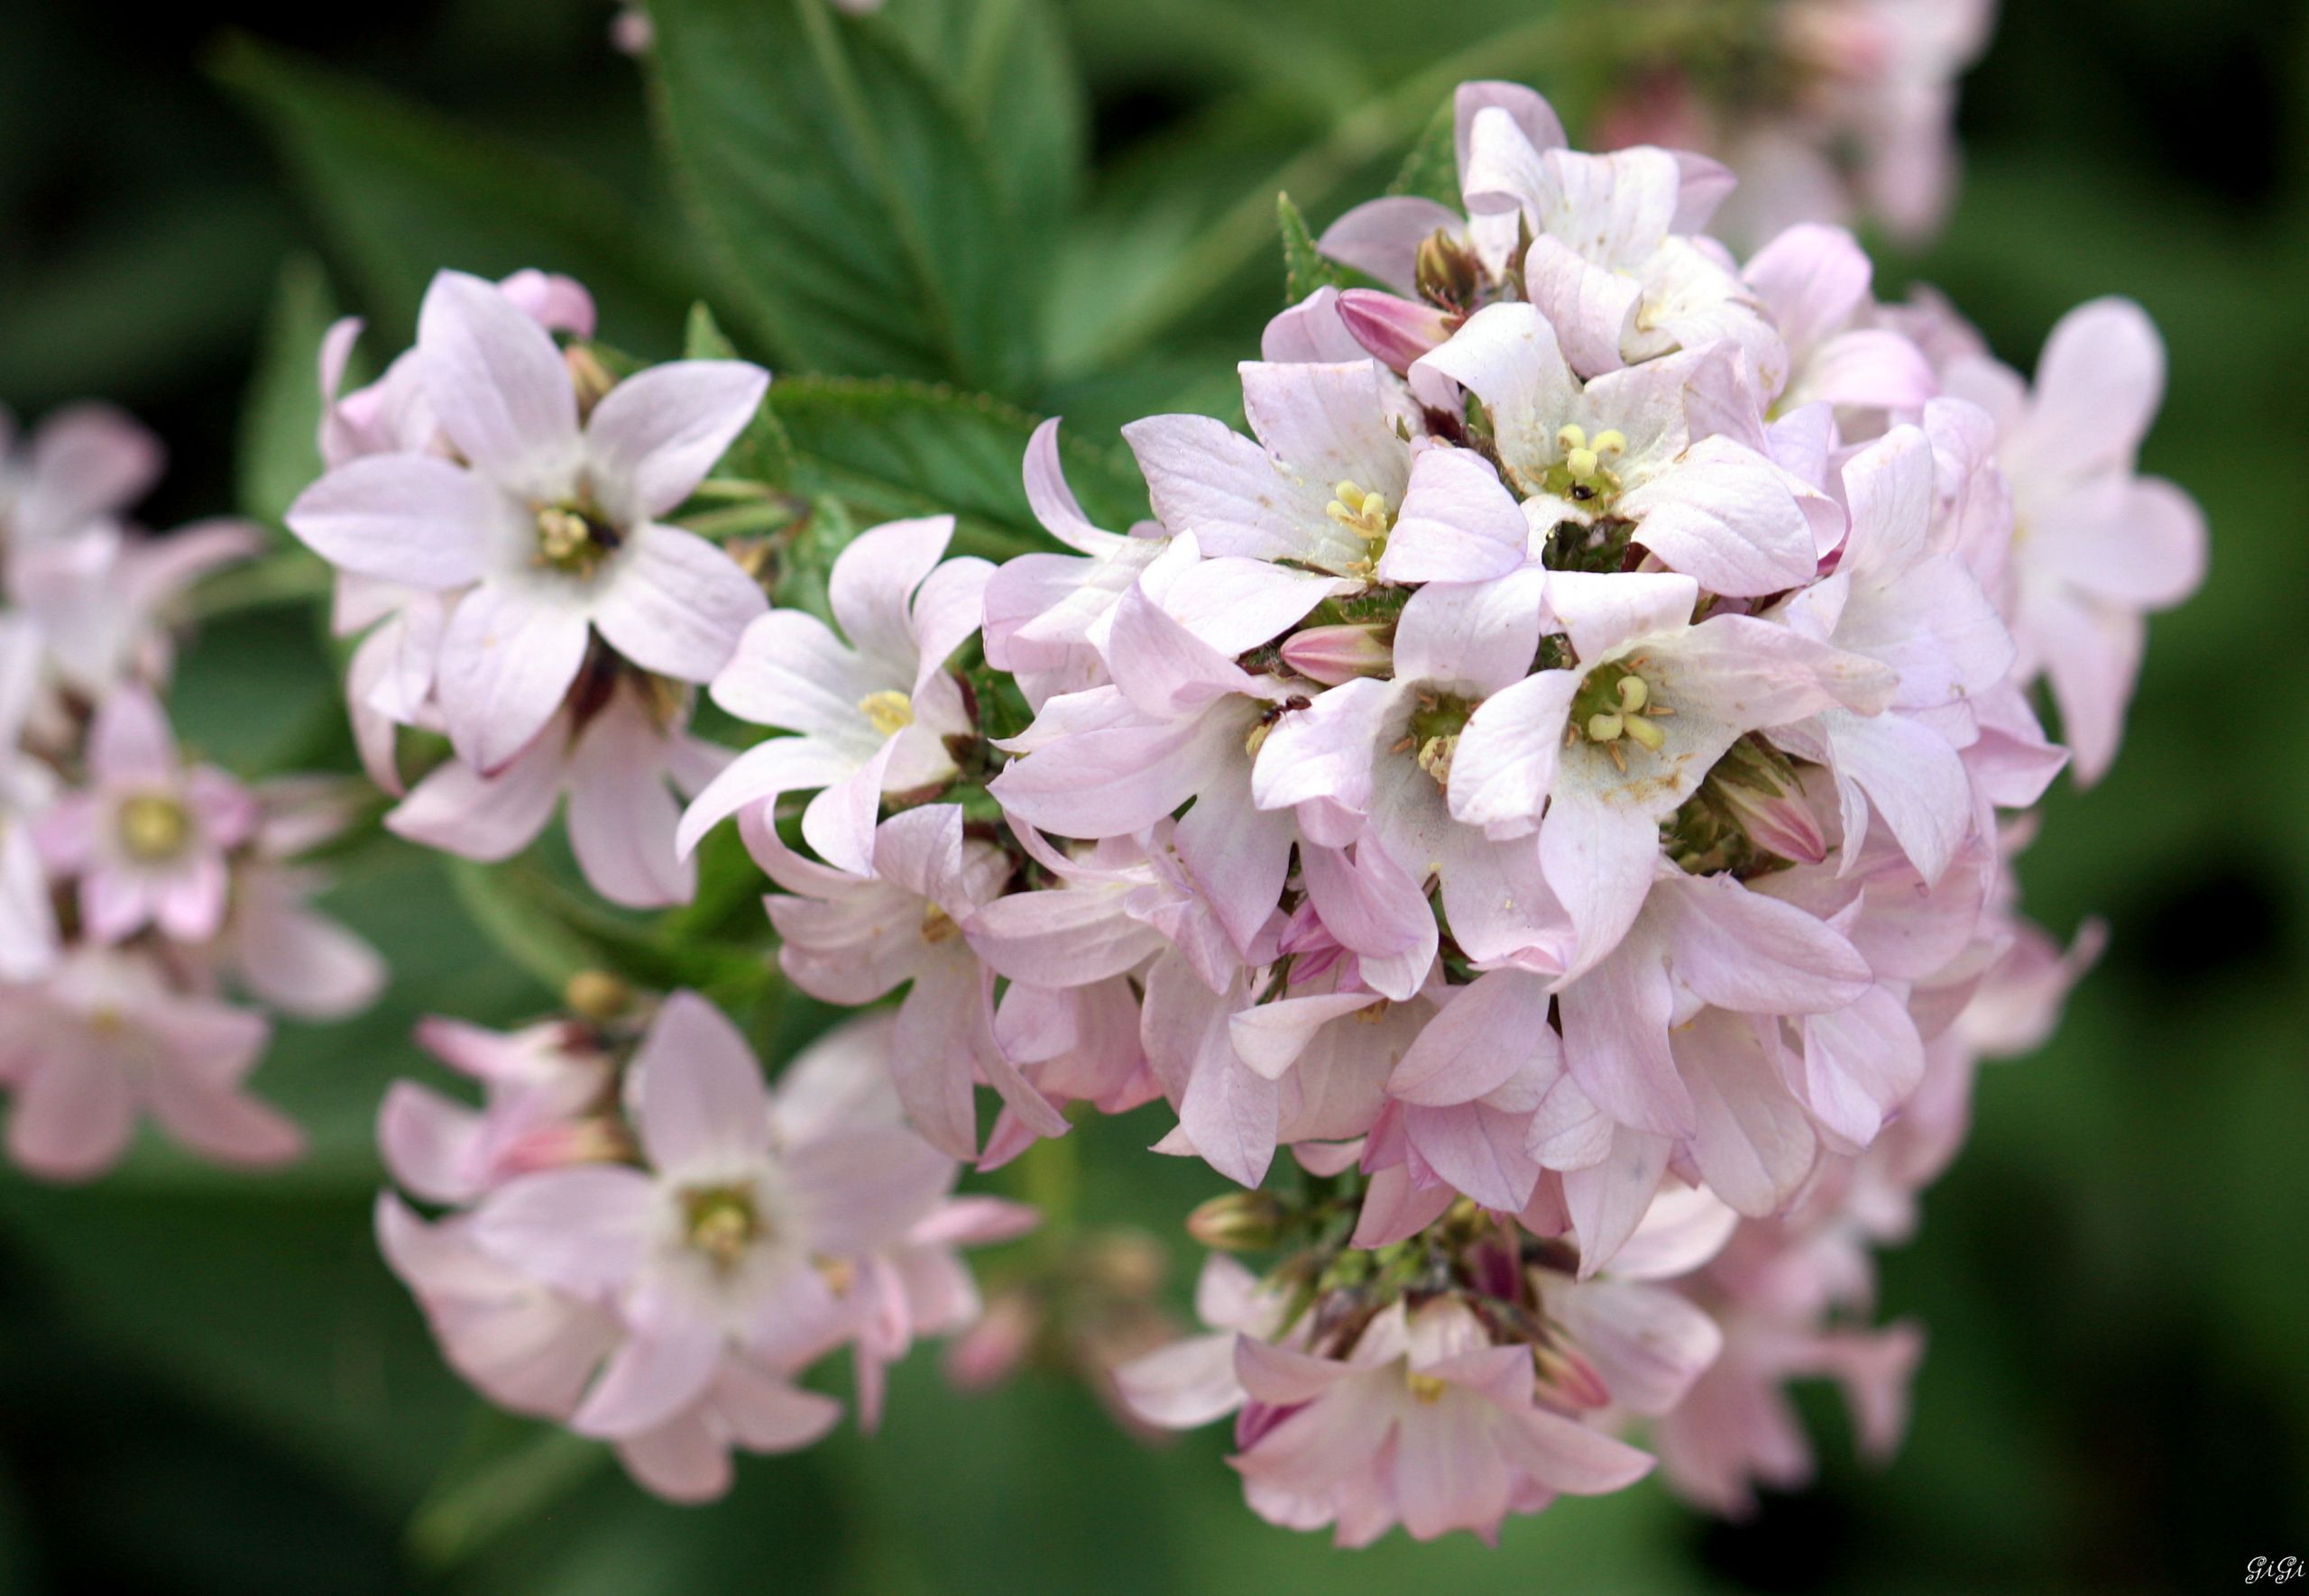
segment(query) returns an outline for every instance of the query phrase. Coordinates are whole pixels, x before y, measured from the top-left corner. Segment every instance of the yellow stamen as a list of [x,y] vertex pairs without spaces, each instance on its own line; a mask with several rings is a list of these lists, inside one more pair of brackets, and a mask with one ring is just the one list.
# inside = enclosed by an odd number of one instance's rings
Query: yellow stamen
[[1352,481],[1343,480],[1334,485],[1335,497],[1326,507],[1326,515],[1359,538],[1371,544],[1384,540],[1393,522],[1384,497],[1376,491],[1366,491]]
[[893,690],[884,690],[868,694],[859,702],[859,708],[877,733],[888,737],[915,723],[915,711],[908,694]]
[[1406,1374],[1406,1382],[1412,1396],[1423,1405],[1432,1405],[1440,1401],[1448,1390],[1448,1382],[1437,1377],[1413,1371]]

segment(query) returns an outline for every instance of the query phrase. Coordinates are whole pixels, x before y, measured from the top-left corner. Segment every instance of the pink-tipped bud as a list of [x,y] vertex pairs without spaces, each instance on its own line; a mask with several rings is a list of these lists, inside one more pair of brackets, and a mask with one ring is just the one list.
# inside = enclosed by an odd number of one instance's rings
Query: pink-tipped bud
[[1826,842],[1818,819],[1807,798],[1793,766],[1781,755],[1753,737],[1739,741],[1710,774],[1706,790],[1757,848],[1800,864],[1817,864],[1826,857]]
[[1280,651],[1283,662],[1296,673],[1328,687],[1359,677],[1384,675],[1394,668],[1388,627],[1373,622],[1316,627],[1295,634],[1284,642]]
[[1719,793],[1752,843],[1774,855],[1801,864],[1819,864],[1826,856],[1826,839],[1817,816],[1799,790],[1774,795],[1746,787],[1725,784]]
[[1536,1395],[1544,1402],[1576,1411],[1597,1409],[1608,1406],[1612,1398],[1607,1385],[1587,1358],[1577,1349],[1563,1343],[1541,1343],[1532,1347],[1537,1382]]
[[1339,296],[1338,315],[1351,335],[1375,357],[1400,373],[1449,337],[1461,319],[1433,307],[1375,290],[1349,289]]

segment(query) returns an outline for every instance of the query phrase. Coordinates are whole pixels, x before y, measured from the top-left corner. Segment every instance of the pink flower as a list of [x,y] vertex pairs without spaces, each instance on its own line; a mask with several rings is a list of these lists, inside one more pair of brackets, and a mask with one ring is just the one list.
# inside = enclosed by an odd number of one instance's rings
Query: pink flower
[[[1667,565],[1724,594],[1774,593],[1810,580],[1816,564],[1815,519],[1826,511],[1802,482],[1731,436],[1705,436],[1692,417],[1698,406],[1759,410],[1725,344],[1686,344],[1682,353],[1580,380],[1541,307],[1511,303],[1486,307],[1421,362],[1412,376],[1449,379],[1483,401],[1507,484],[1521,500],[1534,555],[1551,538],[1568,554],[1575,531],[1605,522],[1627,525],[1626,536]],[[1388,568],[1399,579],[1418,579],[1410,572]]]
[[780,967],[800,989],[826,1001],[863,1005],[908,984],[889,1054],[898,1097],[922,1137],[953,1158],[971,1159],[978,1153],[974,1085],[980,1077],[993,1086],[1025,1129],[1046,1137],[1065,1133],[1066,1123],[1009,1059],[993,1034],[993,971],[982,965],[961,929],[999,892],[1012,872],[1011,861],[989,843],[967,837],[958,805],[929,805],[903,812],[883,822],[876,834],[872,875],[854,875],[817,864],[787,849],[771,827],[750,824],[747,837],[759,863],[789,894],[767,899],[768,913],[781,939]]
[[820,789],[802,815],[803,837],[826,863],[860,876],[869,871],[881,794],[943,786],[957,770],[946,739],[977,732],[946,660],[979,629],[990,565],[973,557],[940,562],[953,530],[952,517],[889,523],[860,535],[836,560],[830,579],[829,601],[847,642],[814,617],[795,610],[775,609],[750,625],[711,690],[715,702],[742,720],[800,734],[764,740],[741,755],[700,793],[682,819],[676,842],[685,855],[714,824],[745,809],[768,807],[787,792]]
[[1104,656],[1117,602],[1166,546],[1160,525],[1142,522],[1127,537],[1092,526],[1064,480],[1058,445],[1058,420],[1042,422],[1031,438],[1024,464],[1028,500],[1046,530],[1078,554],[1028,554],[1008,560],[988,579],[984,593],[984,648],[987,664],[1013,676],[1030,706],[1037,710],[1053,694],[1089,689],[1109,681]]
[[733,562],[701,537],[658,523],[701,480],[759,405],[768,375],[741,362],[685,362],[651,369],[615,385],[580,427],[579,398],[549,334],[501,291],[478,279],[444,271],[426,296],[417,350],[427,400],[466,465],[426,454],[367,454],[336,469],[303,494],[288,516],[292,531],[342,570],[430,591],[465,589],[440,641],[437,689],[453,745],[468,763],[487,773],[503,766],[546,725],[578,674],[593,632],[645,671],[704,683],[725,664],[744,625],[764,608],[759,590]]
[[161,537],[133,536],[115,521],[97,521],[43,542],[10,551],[7,590],[16,607],[41,628],[51,669],[63,685],[86,697],[100,699],[117,683],[130,679],[164,682],[172,667],[172,647],[161,622],[177,599],[202,576],[255,553],[262,545],[257,528],[244,521],[215,518]]
[[474,1212],[474,1236],[484,1252],[558,1289],[611,1302],[627,1332],[571,1419],[579,1431],[617,1438],[643,1435],[691,1409],[735,1356],[795,1368],[844,1336],[845,1307],[819,1261],[860,1260],[898,1242],[937,1205],[952,1179],[953,1165],[897,1126],[836,1126],[780,1142],[759,1068],[733,1027],[701,998],[678,993],[667,1000],[632,1065],[644,1168],[593,1163],[524,1174],[494,1189]]
[[117,1161],[126,1149],[139,1109],[151,1113],[174,1140],[205,1157],[233,1165],[266,1166],[290,1160],[302,1151],[303,1137],[293,1124],[239,1089],[263,1050],[270,1029],[260,1014],[171,991],[158,966],[140,955],[85,946],[67,953],[54,972],[34,985],[0,988],[0,1076],[15,1092],[7,1133],[10,1153],[25,1169],[49,1179],[75,1180],[95,1177]]
[[1651,1459],[1615,1440],[1536,1404],[1530,1348],[1495,1345],[1466,1305],[1444,1297],[1410,1312],[1399,1302],[1374,1318],[1342,1358],[1318,1357],[1245,1336],[1237,1343],[1237,1371],[1252,1402],[1237,1425],[1237,1468],[1253,1509],[1273,1522],[1301,1529],[1332,1525],[1340,1546],[1365,1546],[1399,1522],[1415,1540],[1465,1528],[1490,1542],[1508,1511],[1534,1511],[1559,1494],[1601,1494],[1624,1488],[1649,1471]]
[[388,1168],[400,1187],[429,1203],[471,1204],[511,1179],[532,1170],[614,1157],[622,1151],[623,1139],[609,1117],[614,1107],[615,1069],[603,1040],[575,1022],[550,1021],[504,1034],[437,1016],[420,1023],[416,1035],[420,1045],[450,1068],[483,1083],[484,1104],[478,1111],[413,1081],[399,1080],[387,1091],[378,1119],[379,1143]]
[[247,790],[215,766],[185,767],[162,711],[146,689],[130,684],[117,689],[98,711],[87,738],[90,789],[66,796],[41,818],[37,835],[51,870],[77,880],[84,931],[98,942],[117,942],[152,923],[176,942],[205,943],[223,929],[227,902],[227,853],[250,839],[258,811]]
[[1959,360],[1943,375],[1950,392],[1980,403],[1998,423],[1997,457],[2011,484],[2015,518],[2006,612],[2023,651],[2019,674],[2047,677],[2081,783],[2096,782],[2113,760],[2146,638],[2145,615],[2177,604],[2202,583],[2208,538],[2201,510],[2173,483],[2136,474],[2137,451],[2161,400],[2165,365],[2162,342],[2143,312],[2127,300],[2100,300],[2071,311],[2047,339],[2032,392],[2014,372],[1988,360]]
[[1132,423],[1124,433],[1146,478],[1156,517],[1173,534],[1192,532],[1210,555],[1291,563],[1340,576],[1367,576],[1409,482],[1414,443],[1425,436],[1424,418],[1400,383],[1375,362],[1366,359],[1334,364],[1241,362],[1244,406],[1256,444],[1208,416],[1160,416]]
[[1771,738],[1784,749],[1827,766],[1835,775],[1845,838],[1854,845],[1866,834],[1868,806],[1872,803],[1928,882],[1936,881],[1974,825],[1976,803],[1959,750],[1979,735],[1971,705],[2003,682],[2015,658],[2011,639],[1980,583],[1955,555],[1933,550],[1936,459],[1924,432],[1902,426],[1845,463],[1841,479],[1851,526],[1834,572],[1786,603],[1783,615],[1796,631],[1880,661],[1900,674],[1888,711],[1867,717],[1840,706],[1824,710],[1816,721],[1774,729]]
[[1789,353],[1788,388],[1776,400],[1782,415],[1810,402],[1823,402],[1861,409],[1914,412],[1938,392],[1937,379],[1923,353],[1900,333],[1880,325],[1870,290],[1873,268],[1856,240],[1840,228],[1808,225],[1789,227],[1750,259],[1743,278],[1763,302]]
[[1690,625],[1697,587],[1685,576],[1554,573],[1548,577],[1548,601],[1580,663],[1570,668],[1541,671],[1490,695],[1468,715],[1450,766],[1450,811],[1460,822],[1495,830],[1540,821],[1540,869],[1578,933],[1576,974],[1605,957],[1642,905],[1660,857],[1659,823],[1672,814],[1745,731],[1790,724],[1835,707],[1876,714],[1889,700],[1896,679],[1889,667],[1744,615],[1719,614]]
[[89,524],[116,517],[150,491],[161,473],[163,456],[158,440],[124,413],[106,405],[83,403],[51,413],[19,446],[14,418],[0,409],[0,532],[10,555],[63,538]]

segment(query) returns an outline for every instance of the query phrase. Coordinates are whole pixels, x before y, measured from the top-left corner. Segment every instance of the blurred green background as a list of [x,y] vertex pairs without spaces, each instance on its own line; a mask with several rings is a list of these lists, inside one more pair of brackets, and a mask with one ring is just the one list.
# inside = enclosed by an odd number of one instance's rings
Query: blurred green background
[[[900,1373],[884,1434],[741,1464],[737,1491],[704,1511],[651,1502],[584,1446],[484,1412],[446,1371],[369,1241],[372,1114],[385,1081],[426,1068],[405,1038],[421,1009],[511,1022],[549,996],[469,925],[437,863],[389,845],[355,849],[333,903],[391,957],[393,994],[354,1024],[287,1030],[258,1082],[314,1129],[313,1159],[264,1179],[225,1178],[154,1147],[93,1188],[60,1191],[0,1176],[0,1588],[32,1591],[656,1592],[726,1586],[818,1592],[1393,1591],[1425,1586],[1578,1591],[2197,1590],[2237,1583],[2248,1559],[2309,1552],[2309,722],[2285,685],[2309,589],[2309,9],[2272,0],[2013,0],[1964,100],[1968,177],[1946,239],[1918,258],[1885,252],[1881,288],[1936,282],[2022,367],[2064,308],[2105,292],[2139,298],[2172,345],[2171,396],[2146,462],[2198,493],[2215,529],[2212,581],[2194,604],[2158,621],[2125,757],[2093,793],[2057,791],[2022,870],[2030,911],[2061,934],[2101,913],[2113,942],[2045,1055],[1985,1075],[1973,1145],[1926,1203],[1922,1240],[1885,1261],[1884,1310],[1929,1325],[1910,1444],[1888,1470],[1857,1466],[1835,1403],[1813,1400],[1823,1479],[1734,1527],[1688,1515],[1654,1485],[1510,1525],[1502,1548],[1390,1540],[1356,1555],[1260,1524],[1242,1509],[1218,1430],[1148,1450],[1054,1371],[964,1398],[920,1354]],[[596,0],[477,0],[351,9],[254,1],[139,14],[36,3],[0,7],[0,395],[23,417],[87,394],[125,403],[167,437],[173,466],[147,518],[158,527],[237,504],[273,512],[294,488],[309,340],[332,307],[365,309],[392,347],[433,265],[562,267],[593,282],[609,336],[648,354],[673,353],[687,300],[728,286],[686,234],[649,152],[645,96]],[[1456,74],[1522,76],[1580,111],[1599,86],[1566,79],[1540,1],[1071,0],[1032,14],[1037,52],[984,67],[989,93],[1039,98],[1053,176],[1032,257],[1037,362],[1006,373],[1007,394],[1099,445],[1127,416],[1162,406],[1228,410],[1232,367],[1282,297],[1272,195],[1283,183],[1318,226],[1381,182]],[[318,617],[280,606],[209,630],[187,655],[179,703],[188,736],[245,775],[350,761]],[[1075,1213],[1164,1237],[1180,1303],[1193,1265],[1175,1218],[1216,1179],[1137,1151],[1164,1127],[1145,1114],[1076,1137]],[[894,23],[927,30],[938,0],[893,0]],[[1612,28],[1628,8],[1584,4],[1578,25]],[[1066,189],[1078,139],[1092,175]]]

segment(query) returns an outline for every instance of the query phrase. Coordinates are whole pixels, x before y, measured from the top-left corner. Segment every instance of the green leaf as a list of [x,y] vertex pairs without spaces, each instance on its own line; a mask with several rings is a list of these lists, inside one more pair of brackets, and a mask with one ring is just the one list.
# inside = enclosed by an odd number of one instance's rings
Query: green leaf
[[1277,195],[1277,213],[1281,230],[1286,275],[1286,301],[1296,305],[1323,286],[1342,287],[1347,280],[1343,272],[1320,254],[1304,217],[1286,192]]
[[[796,489],[806,493],[837,495],[866,522],[951,512],[961,518],[966,549],[974,537],[992,540],[972,552],[1015,553],[1026,546],[1050,546],[1026,503],[1022,463],[1035,417],[999,400],[934,385],[893,380],[792,379],[773,382],[768,399],[797,451]],[[1118,529],[1146,515],[1145,493],[1134,468],[1081,440],[1061,437],[1070,482],[1094,523]]]
[[1457,209],[1462,204],[1456,145],[1456,108],[1453,101],[1447,99],[1421,134],[1387,191],[1391,195],[1427,198]]
[[[718,474],[776,487],[790,486],[795,470],[793,445],[766,399],[759,409],[718,464]],[[725,360],[741,358],[735,344],[728,338],[706,305],[701,302],[691,308],[684,347],[685,359]]]
[[242,513],[277,525],[296,496],[321,473],[317,436],[321,407],[317,373],[318,345],[335,316],[324,272],[311,257],[298,255],[284,263],[243,408],[238,442],[237,495]]
[[880,20],[833,16],[821,0],[664,0],[651,8],[658,40],[652,57],[661,141],[730,282],[733,307],[783,366],[843,373],[892,373],[1018,392],[1029,378],[1034,314],[1022,298],[1032,284],[1015,252],[1015,234],[982,138],[950,91],[929,76]]
[[230,41],[213,58],[212,71],[257,113],[311,198],[363,297],[391,338],[406,337],[428,280],[443,266],[497,276],[530,266],[569,273],[586,283],[602,305],[608,335],[639,347],[666,346],[697,288],[679,239],[648,221],[583,173],[244,38]]
[[987,143],[994,177],[1029,241],[1066,215],[1082,185],[1087,141],[1085,96],[1066,32],[1048,0],[891,0],[884,14],[894,34],[908,45],[923,69],[947,85]]

